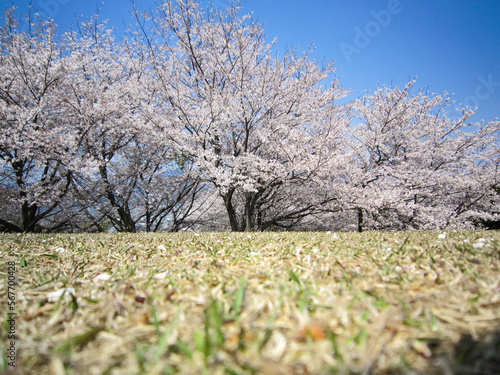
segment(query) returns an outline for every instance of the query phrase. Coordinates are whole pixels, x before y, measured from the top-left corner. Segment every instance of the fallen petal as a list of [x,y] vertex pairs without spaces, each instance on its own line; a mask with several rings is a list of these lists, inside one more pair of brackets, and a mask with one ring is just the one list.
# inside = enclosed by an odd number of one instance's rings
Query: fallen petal
[[153,276],[154,279],[165,279],[167,277],[168,273],[166,270],[165,272],[159,273]]
[[71,295],[75,296],[75,292],[74,288],[62,288],[58,290],[47,294],[47,298],[49,302],[53,303],[58,301],[61,297],[61,296],[65,295],[67,296],[71,294]]
[[101,281],[106,281],[110,279],[112,277],[108,274],[100,274],[96,276],[93,280],[94,282]]

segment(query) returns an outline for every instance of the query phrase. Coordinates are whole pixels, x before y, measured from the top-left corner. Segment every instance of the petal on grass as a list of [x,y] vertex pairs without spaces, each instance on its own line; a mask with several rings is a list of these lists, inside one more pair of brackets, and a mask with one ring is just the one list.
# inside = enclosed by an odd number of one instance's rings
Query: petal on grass
[[70,294],[76,297],[74,288],[62,288],[58,290],[47,294],[47,297],[48,301],[53,303],[58,301],[63,295],[69,296]]
[[166,272],[159,273],[153,276],[154,279],[165,279],[169,273],[168,271],[164,271]]
[[108,274],[100,274],[96,276],[93,280],[95,282],[102,281],[106,281],[110,279],[112,277]]
[[486,244],[486,239],[484,238],[480,238],[472,245],[474,249],[475,248],[481,248],[485,246]]

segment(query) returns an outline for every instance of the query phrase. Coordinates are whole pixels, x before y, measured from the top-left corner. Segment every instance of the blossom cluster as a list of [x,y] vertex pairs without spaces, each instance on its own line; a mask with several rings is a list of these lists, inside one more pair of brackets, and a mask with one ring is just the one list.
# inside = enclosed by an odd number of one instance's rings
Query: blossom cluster
[[240,16],[238,7],[202,10],[195,1],[166,1],[148,14],[134,11],[136,28],[120,39],[96,16],[74,31],[56,37],[54,23],[33,20],[29,33],[18,30],[11,10],[0,30],[0,187],[3,199],[0,203],[0,230],[26,232],[45,230],[146,231],[186,229],[224,217],[225,224],[234,231],[295,228],[306,220],[319,224],[341,212],[357,212],[358,229],[393,227],[404,228],[440,228],[473,226],[486,220],[498,220],[498,122],[471,124],[467,122],[472,112],[465,108],[460,119],[448,119],[449,96],[412,93],[413,81],[404,88],[384,88],[348,103],[338,104],[347,94],[334,75],[333,63],[321,64],[310,57],[310,51],[273,54],[273,43],[266,42],[263,27],[248,16]]

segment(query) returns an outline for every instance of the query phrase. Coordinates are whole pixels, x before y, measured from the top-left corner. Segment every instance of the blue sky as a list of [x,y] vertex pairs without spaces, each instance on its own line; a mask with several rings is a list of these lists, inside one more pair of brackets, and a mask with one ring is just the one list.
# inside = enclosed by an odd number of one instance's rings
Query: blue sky
[[[276,36],[278,49],[282,51],[292,46],[298,49],[307,49],[312,43],[315,48],[312,57],[322,60],[334,60],[337,67],[337,77],[345,88],[352,90],[350,98],[358,97],[367,90],[373,91],[379,85],[391,85],[404,86],[409,79],[417,77],[416,87],[425,89],[432,93],[450,92],[456,102],[478,108],[471,121],[490,121],[500,117],[500,0],[439,0],[435,1],[415,0],[241,0],[243,11],[251,14],[262,23],[269,42]],[[130,23],[130,0],[107,0],[99,1],[77,0],[31,0],[32,6],[44,16],[51,16],[63,30],[68,28],[77,16],[89,17],[99,6],[101,17],[120,30],[124,29],[123,22]],[[30,0],[0,0],[2,8],[15,4],[22,13],[26,10]],[[154,0],[137,0],[139,8],[146,9],[154,6]],[[211,0],[217,8],[225,6],[231,0]]]

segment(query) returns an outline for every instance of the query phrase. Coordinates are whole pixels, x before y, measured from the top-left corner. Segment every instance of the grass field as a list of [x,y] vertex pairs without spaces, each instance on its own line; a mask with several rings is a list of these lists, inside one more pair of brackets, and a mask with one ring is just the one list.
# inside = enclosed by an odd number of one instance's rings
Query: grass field
[[[473,232],[255,233],[44,235],[0,235],[0,298],[2,318],[0,372],[16,374],[400,374],[500,374],[500,232],[477,231]],[[16,278],[14,310],[17,315],[15,326],[15,369],[10,368],[7,356],[12,331],[8,316],[8,275]],[[15,262],[15,272],[8,268],[8,262]]]

